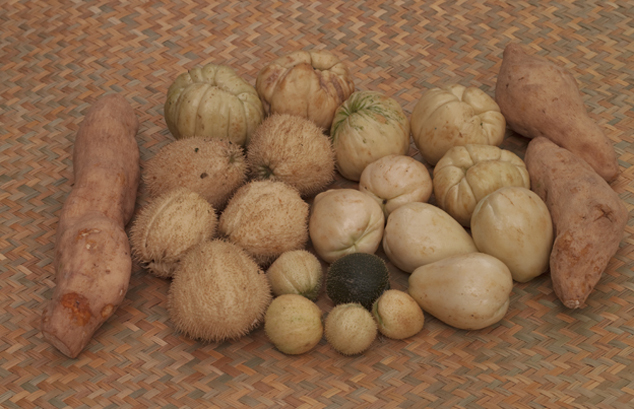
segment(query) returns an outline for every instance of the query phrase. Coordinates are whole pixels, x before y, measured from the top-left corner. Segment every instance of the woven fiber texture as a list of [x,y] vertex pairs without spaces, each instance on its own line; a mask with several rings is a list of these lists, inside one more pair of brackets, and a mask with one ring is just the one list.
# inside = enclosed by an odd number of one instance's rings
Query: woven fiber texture
[[[614,144],[623,173],[613,185],[630,212],[634,207],[634,112],[634,42],[634,3],[628,0],[526,1],[323,1],[3,0],[0,13],[0,407],[5,408],[318,408],[585,408],[626,409],[634,406],[634,224],[629,220],[621,245],[583,310],[568,311],[555,297],[548,273],[526,284],[515,284],[508,313],[500,323],[479,331],[456,330],[427,314],[424,329],[414,337],[398,341],[379,336],[366,353],[348,358],[335,352],[324,339],[308,354],[288,357],[274,348],[260,327],[239,340],[204,345],[175,332],[167,312],[168,281],[154,277],[135,264],[126,299],[77,359],[68,359],[43,340],[39,327],[40,315],[56,284],[52,264],[55,232],[61,208],[72,186],[72,146],[78,127],[89,106],[106,92],[120,92],[132,105],[141,123],[137,138],[144,162],[173,139],[162,117],[167,88],[180,73],[208,62],[229,65],[253,85],[260,68],[278,56],[300,49],[329,49],[349,66],[358,90],[378,90],[396,99],[409,116],[425,89],[451,83],[476,86],[493,96],[504,47],[511,42],[521,43],[570,70],[578,81],[588,111]],[[522,155],[528,141],[510,133],[503,146]],[[393,288],[406,289],[407,275],[393,268]],[[326,312],[333,306],[323,293],[317,304]],[[143,185],[138,196],[138,209],[148,201]]]

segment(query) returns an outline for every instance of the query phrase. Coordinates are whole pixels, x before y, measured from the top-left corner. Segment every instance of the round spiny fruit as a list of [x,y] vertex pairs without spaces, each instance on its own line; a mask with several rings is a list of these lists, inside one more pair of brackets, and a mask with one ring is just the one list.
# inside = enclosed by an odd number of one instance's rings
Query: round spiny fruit
[[168,306],[170,317],[177,330],[192,338],[210,342],[214,342],[238,338],[246,334],[260,323],[271,300],[270,288],[265,274],[244,250],[231,243],[220,240],[213,240],[201,244],[190,251],[184,258],[170,286],[168,297]]
[[334,178],[334,171],[335,167],[334,154],[329,138],[311,120],[285,114],[277,114],[269,117],[257,128],[248,147],[247,160],[252,178],[260,180],[265,179],[284,182],[296,188],[302,196],[310,196],[322,191]]
[[217,209],[223,209],[230,196],[246,181],[247,166],[242,147],[227,140],[213,138],[191,137],[173,142],[166,145],[153,157],[146,162],[143,172],[143,180],[151,197],[156,197],[178,187],[186,187],[198,193]]
[[377,255],[365,253],[352,253],[335,260],[329,267],[326,279],[326,293],[335,305],[346,303],[359,303],[368,310],[372,310],[372,305],[384,292],[390,288],[389,271],[384,261]]
[[303,249],[308,240],[308,220],[309,206],[300,196],[296,189],[282,182],[264,181],[253,181],[240,188],[230,200],[219,219],[219,232],[229,240],[245,249],[259,264],[264,265],[269,263],[286,251]]
[[216,232],[217,218],[215,211],[211,204],[198,194],[186,188],[177,188],[151,200],[149,204],[141,210],[134,222],[130,232],[130,242],[134,257],[146,267],[153,274],[162,278],[172,277],[176,270],[181,259],[189,249],[202,242],[213,238]]

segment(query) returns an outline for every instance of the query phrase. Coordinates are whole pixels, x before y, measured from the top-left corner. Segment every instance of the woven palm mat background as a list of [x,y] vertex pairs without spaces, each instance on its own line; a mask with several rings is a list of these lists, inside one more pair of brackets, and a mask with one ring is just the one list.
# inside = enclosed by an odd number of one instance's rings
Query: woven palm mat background
[[[632,224],[630,220],[620,248],[583,310],[571,311],[563,308],[554,295],[548,274],[514,288],[508,313],[501,322],[481,331],[457,331],[427,314],[425,328],[416,336],[400,341],[380,337],[360,356],[343,357],[322,340],[313,351],[300,356],[287,356],[277,351],[268,341],[261,327],[239,340],[205,345],[177,334],[168,318],[166,296],[169,283],[135,266],[126,300],[77,359],[67,359],[43,340],[38,328],[41,310],[55,285],[52,263],[54,234],[62,205],[71,187],[71,149],[78,126],[89,106],[103,93],[118,91],[131,102],[141,123],[138,141],[144,161],[172,140],[162,116],[166,90],[177,75],[192,67],[209,62],[229,65],[253,85],[258,72],[270,60],[297,49],[327,49],[337,54],[350,68],[359,90],[378,90],[397,99],[408,115],[425,89],[453,82],[476,86],[493,95],[503,47],[512,41],[529,45],[533,51],[566,66],[577,78],[589,113],[613,142],[624,174],[612,185],[632,211],[634,167],[633,136],[634,3],[626,0],[545,2],[533,1],[392,1],[306,1],[154,1],[4,0],[0,9],[0,217],[1,225],[0,406],[4,408],[244,408],[360,408],[631,408],[634,400],[634,292]],[[502,146],[522,154],[527,140],[511,134]],[[393,287],[405,289],[408,276],[393,269]],[[318,303],[327,312],[332,306],[323,293]],[[138,207],[147,199],[141,187]]]

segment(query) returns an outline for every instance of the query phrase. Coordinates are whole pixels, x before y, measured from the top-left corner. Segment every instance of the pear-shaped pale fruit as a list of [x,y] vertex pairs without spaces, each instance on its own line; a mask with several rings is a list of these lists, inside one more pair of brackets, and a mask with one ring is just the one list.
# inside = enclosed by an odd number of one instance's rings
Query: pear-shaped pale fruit
[[450,256],[478,251],[467,231],[453,218],[447,213],[435,206],[426,203],[414,202],[402,206],[392,212],[388,218],[383,238],[383,248],[387,256],[394,265],[404,271],[410,273],[420,266],[434,262]]
[[508,310],[513,283],[511,273],[504,263],[492,256],[482,253],[472,253],[446,258],[436,262],[419,267],[410,275],[408,292],[418,303],[422,309],[449,325],[460,329],[471,330],[476,330],[484,328],[496,323],[502,319]]

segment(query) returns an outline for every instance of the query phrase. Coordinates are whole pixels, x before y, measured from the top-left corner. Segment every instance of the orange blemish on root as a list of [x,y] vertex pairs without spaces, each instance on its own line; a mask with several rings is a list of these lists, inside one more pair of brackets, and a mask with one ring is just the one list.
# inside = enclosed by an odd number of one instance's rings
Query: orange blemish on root
[[69,309],[72,316],[78,326],[85,326],[90,321],[91,315],[90,307],[88,299],[82,295],[72,292],[63,295],[61,299],[61,305],[65,308]]

